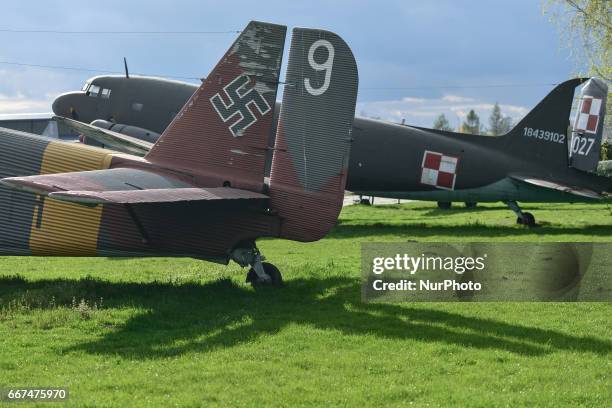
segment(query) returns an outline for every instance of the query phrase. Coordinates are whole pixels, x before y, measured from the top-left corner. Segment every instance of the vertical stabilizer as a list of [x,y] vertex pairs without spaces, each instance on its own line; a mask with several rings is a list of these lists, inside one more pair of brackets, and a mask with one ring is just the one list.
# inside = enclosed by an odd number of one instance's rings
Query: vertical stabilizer
[[265,159],[272,126],[273,114],[286,32],[285,26],[251,21],[242,33],[163,133],[145,158],[151,162],[204,177],[203,181],[210,186],[224,185],[256,191],[263,191]]
[[575,78],[559,84],[522,119],[511,131],[504,135],[502,140],[507,151],[526,161],[535,161],[547,165],[551,170],[557,168],[567,168],[568,164],[567,149],[569,136],[568,132],[571,108],[576,87],[587,80],[583,78]]

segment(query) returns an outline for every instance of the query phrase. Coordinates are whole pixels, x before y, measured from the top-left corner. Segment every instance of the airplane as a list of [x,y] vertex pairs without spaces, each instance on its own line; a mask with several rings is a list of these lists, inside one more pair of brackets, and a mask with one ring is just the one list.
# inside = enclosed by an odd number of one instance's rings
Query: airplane
[[[558,85],[506,135],[497,137],[465,134],[389,123],[360,117],[354,119],[352,154],[350,158],[347,189],[357,195],[435,201],[444,209],[453,201],[476,202],[504,202],[517,216],[517,223],[529,226],[537,225],[533,214],[521,210],[518,202],[589,202],[604,199],[612,189],[610,179],[595,175],[603,130],[607,85],[599,79],[576,78]],[[74,127],[84,135],[85,142],[144,156],[158,135],[172,119],[180,105],[196,85],[154,77],[125,76],[98,76],[88,80],[81,91],[62,94],[53,101],[52,109],[60,121]],[[583,84],[580,97],[580,112],[575,119],[596,121],[595,128],[585,129],[585,124],[575,122],[573,132],[568,127],[575,88]],[[582,112],[588,106],[588,115]]]
[[324,30],[297,28],[293,30],[285,82],[293,85],[285,90],[277,129],[269,179],[264,176],[264,161],[268,148],[286,33],[286,26],[251,21],[209,75],[189,98],[144,157],[115,152],[83,144],[56,140],[14,130],[0,128],[0,254],[5,255],[63,256],[157,256],[190,257],[226,264],[231,260],[249,269],[246,280],[254,286],[280,286],[283,277],[274,265],[264,262],[256,244],[259,237],[276,237],[303,242],[317,241],[335,225],[343,200],[358,84],[357,66],[351,50],[338,35]]

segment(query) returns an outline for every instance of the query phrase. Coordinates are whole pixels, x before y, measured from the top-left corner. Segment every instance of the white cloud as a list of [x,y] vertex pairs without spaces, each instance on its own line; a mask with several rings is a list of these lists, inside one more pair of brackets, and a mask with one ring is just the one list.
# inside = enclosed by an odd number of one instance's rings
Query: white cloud
[[427,100],[423,98],[408,97],[404,97],[403,99],[402,97],[402,101],[408,103],[420,104],[425,102]]
[[[440,114],[445,114],[452,127],[457,128],[472,108],[479,116],[482,124],[486,127],[494,102],[456,95],[447,94],[439,98],[415,98],[411,97],[394,100],[387,100],[358,103],[358,111],[362,115],[398,123],[404,120],[408,124],[426,127],[431,127],[435,118]],[[499,104],[503,115],[511,116],[515,124],[529,111],[528,107],[506,104]]]
[[456,95],[444,95],[441,99],[442,101],[454,103],[459,103],[470,102],[474,101],[474,99],[469,97],[465,97]]
[[13,96],[8,96],[4,94],[0,94],[0,114],[30,113],[51,112],[51,106],[53,98],[46,97],[45,99],[37,99],[25,97],[24,95],[20,94]]

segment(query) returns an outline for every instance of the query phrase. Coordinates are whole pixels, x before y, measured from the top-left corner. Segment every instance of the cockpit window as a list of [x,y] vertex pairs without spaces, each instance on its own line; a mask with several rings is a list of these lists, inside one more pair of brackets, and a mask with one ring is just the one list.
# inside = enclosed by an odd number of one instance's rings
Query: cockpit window
[[88,92],[89,96],[93,97],[97,97],[100,91],[100,87],[95,85],[91,85]]
[[101,96],[103,99],[107,99],[110,98],[111,93],[111,89],[104,88],[103,90],[102,88]]
[[82,88],[81,91],[86,91],[88,88],[90,84],[89,82],[85,82],[85,83]]

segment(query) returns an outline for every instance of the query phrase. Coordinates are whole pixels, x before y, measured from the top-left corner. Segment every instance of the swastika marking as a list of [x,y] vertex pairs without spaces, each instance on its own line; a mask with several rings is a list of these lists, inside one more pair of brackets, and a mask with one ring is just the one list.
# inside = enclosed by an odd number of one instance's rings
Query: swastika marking
[[245,75],[240,75],[222,89],[229,101],[227,105],[219,93],[213,95],[210,99],[211,104],[225,123],[231,120],[229,127],[230,131],[234,137],[238,137],[243,136],[245,130],[258,121],[252,109],[254,105],[262,116],[271,111],[271,107],[265,98],[253,87],[247,87],[250,82],[249,77]]

